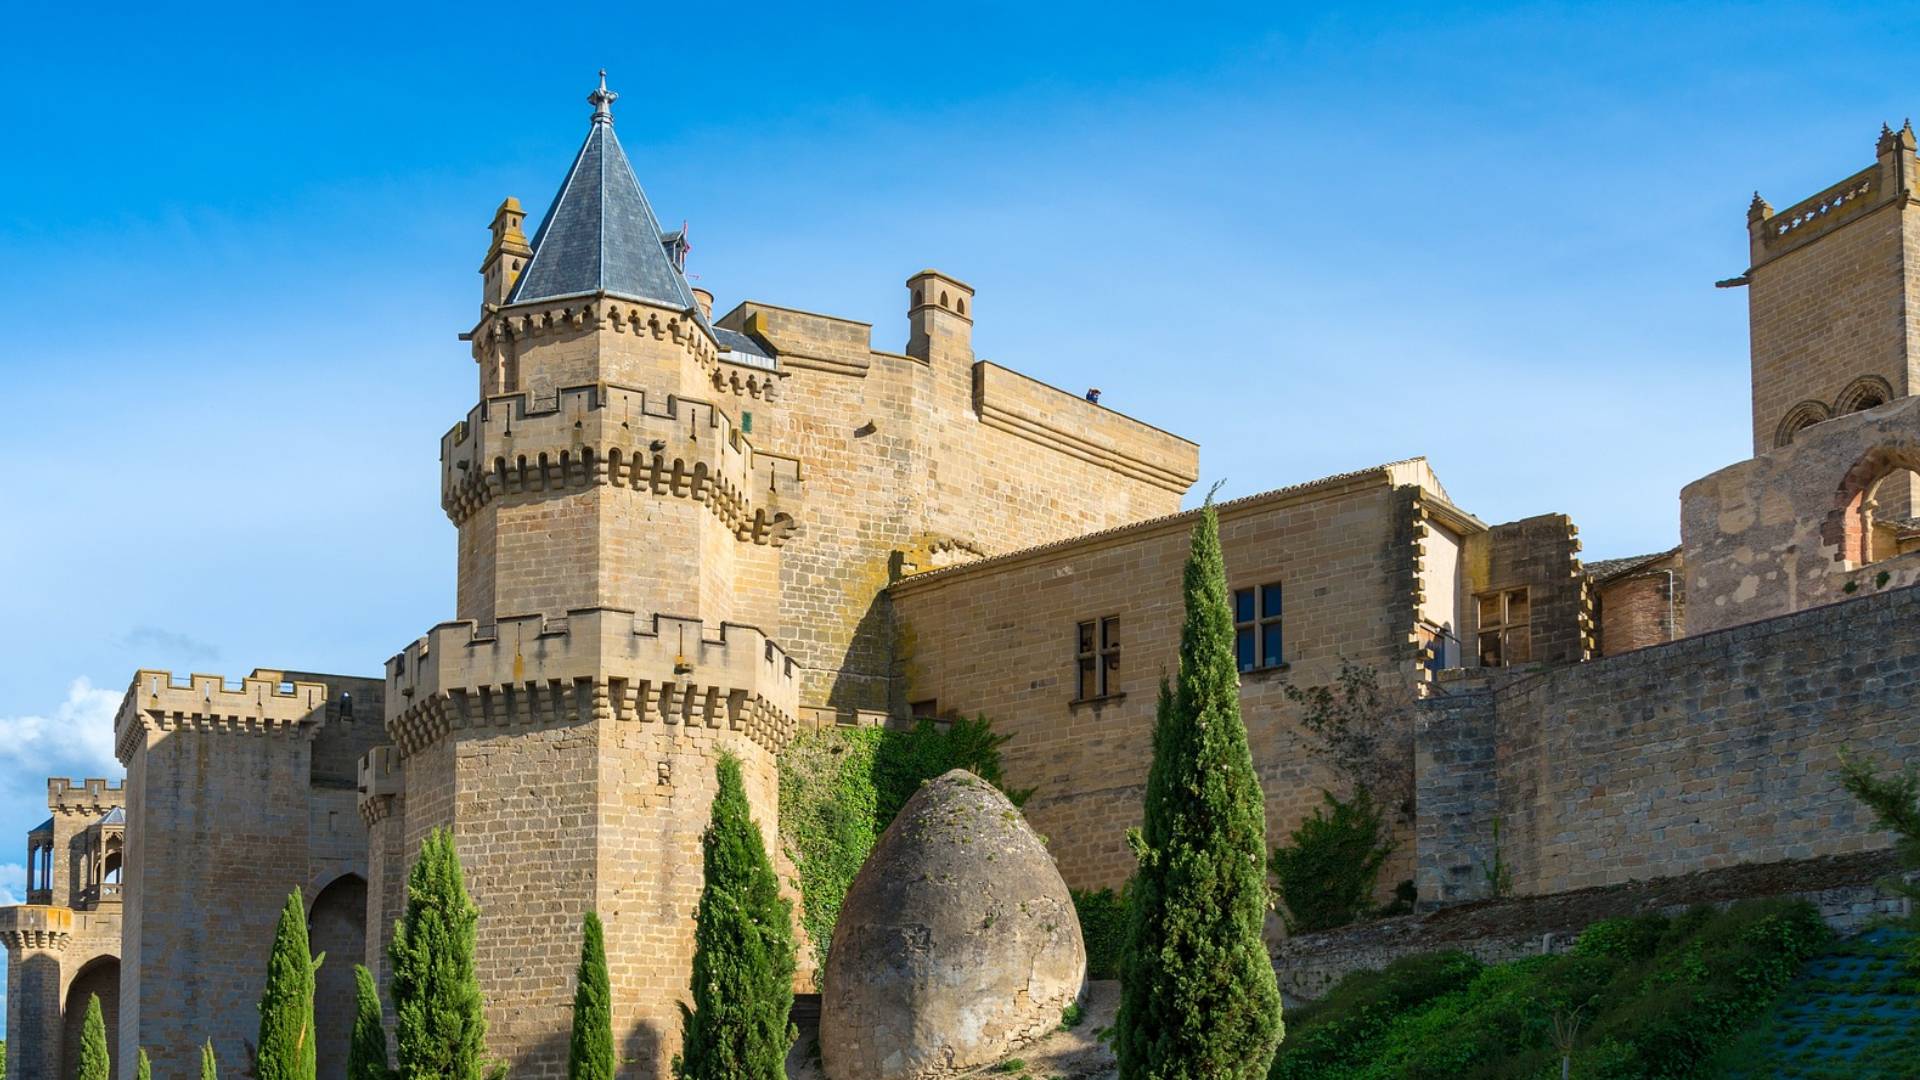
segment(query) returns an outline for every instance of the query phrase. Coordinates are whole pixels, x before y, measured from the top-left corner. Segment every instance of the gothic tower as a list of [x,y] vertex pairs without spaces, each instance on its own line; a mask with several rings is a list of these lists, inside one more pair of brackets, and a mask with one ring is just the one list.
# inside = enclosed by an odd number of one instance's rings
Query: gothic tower
[[1896,131],[1883,127],[1873,164],[1819,193],[1778,212],[1756,193],[1748,211],[1751,268],[1745,276],[1723,284],[1748,284],[1752,367],[1753,438],[1755,455],[1789,444],[1797,430],[1829,418],[1920,392],[1920,175],[1911,126]]
[[603,73],[587,135],[530,245],[517,201],[500,206],[485,262],[482,317],[467,335],[480,371],[479,402],[441,441],[442,506],[458,530],[457,621],[439,625],[387,663],[387,726],[395,745],[362,761],[362,811],[372,829],[369,958],[385,980],[385,945],[405,894],[401,881],[429,829],[451,827],[480,913],[477,965],[487,1004],[490,1046],[518,1078],[563,1077],[581,917],[595,909],[606,922],[618,1050],[644,1077],[664,1077],[679,1035],[678,1003],[688,996],[694,909],[702,883],[700,845],[722,752],[740,757],[756,819],[771,846],[776,831],[776,755],[796,727],[797,666],[776,641],[781,547],[794,528],[803,489],[797,461],[756,451],[737,413],[703,398],[722,382],[719,338],[684,276],[685,236],[663,233],[616,135]]

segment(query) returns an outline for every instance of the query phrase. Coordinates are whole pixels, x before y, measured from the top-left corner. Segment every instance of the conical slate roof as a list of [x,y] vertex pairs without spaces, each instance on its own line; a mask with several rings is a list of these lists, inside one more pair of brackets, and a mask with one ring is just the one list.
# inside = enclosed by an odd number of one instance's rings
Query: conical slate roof
[[590,131],[532,243],[533,253],[507,299],[509,305],[603,292],[697,312],[695,300],[678,262],[667,253],[658,221],[614,132],[609,106],[618,95],[606,90],[603,71],[600,88],[587,99],[596,107]]

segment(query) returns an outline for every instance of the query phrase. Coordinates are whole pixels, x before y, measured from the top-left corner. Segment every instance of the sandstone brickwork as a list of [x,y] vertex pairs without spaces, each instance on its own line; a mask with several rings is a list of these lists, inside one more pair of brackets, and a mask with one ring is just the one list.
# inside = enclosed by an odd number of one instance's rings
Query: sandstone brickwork
[[[1119,887],[1135,868],[1124,834],[1140,820],[1158,684],[1176,662],[1182,598],[1180,583],[1194,515],[1187,512],[1055,545],[905,578],[890,590],[900,617],[899,674],[909,698],[948,714],[985,715],[1011,739],[1002,750],[1008,784],[1036,789],[1024,808],[1073,888]],[[1224,503],[1218,509],[1229,589],[1281,588],[1281,655],[1259,655],[1241,678],[1242,712],[1268,806],[1270,839],[1279,842],[1340,783],[1312,746],[1283,687],[1333,683],[1343,660],[1373,666],[1385,686],[1410,692],[1426,678],[1422,616],[1446,619],[1429,606],[1445,600],[1458,627],[1471,585],[1459,582],[1461,538],[1483,535],[1486,527],[1452,506],[1423,460],[1413,460]],[[1077,684],[1078,626],[1118,619],[1119,649],[1104,686],[1084,697]],[[1384,890],[1411,873],[1411,846],[1402,844],[1399,859],[1382,873]]]
[[1804,429],[1791,444],[1729,467],[1689,484],[1682,492],[1682,543],[1689,599],[1688,630],[1707,632],[1920,581],[1920,557],[1901,537],[1906,523],[1884,520],[1885,489],[1913,476],[1920,465],[1920,398],[1910,397]]
[[[182,684],[165,671],[140,671],[130,686],[115,721],[117,750],[126,768],[127,847],[118,1056],[127,1061],[143,1046],[161,1072],[185,1072],[197,1061],[200,1043],[211,1037],[221,1061],[244,1062],[257,1032],[257,1004],[278,909],[287,892],[300,887],[316,930],[315,943],[343,962],[322,966],[316,1024],[343,1039],[350,1026],[350,960],[364,954],[367,831],[356,808],[356,761],[366,749],[385,740],[380,681],[258,669],[234,688],[218,676],[196,675]],[[327,1076],[344,1075],[344,1057],[329,1053]]]
[[1681,640],[1590,663],[1443,685],[1421,725],[1418,740],[1419,886],[1423,900],[1451,901],[1486,895],[1497,855],[1518,894],[1545,893],[1748,863],[1808,858],[1887,846],[1891,837],[1871,829],[1871,816],[1837,782],[1838,755],[1843,747],[1884,766],[1920,761],[1920,729],[1911,720],[1920,703],[1920,590],[1910,587]]

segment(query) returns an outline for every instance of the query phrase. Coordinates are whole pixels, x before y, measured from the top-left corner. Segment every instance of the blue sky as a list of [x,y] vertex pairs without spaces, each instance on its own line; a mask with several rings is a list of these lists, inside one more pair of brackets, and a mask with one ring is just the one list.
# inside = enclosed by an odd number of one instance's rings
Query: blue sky
[[116,774],[104,726],[136,666],[242,674],[257,664],[363,673],[453,609],[453,531],[437,509],[436,439],[473,401],[474,366],[454,335],[474,321],[488,217],[507,193],[542,211],[585,132],[595,68],[609,68],[619,134],[663,220],[692,222],[692,271],[725,309],[748,297],[872,321],[879,348],[904,344],[905,275],[932,264],[976,285],[979,353],[1201,441],[1204,479],[1236,495],[1424,452],[1460,503],[1490,522],[1556,510],[1573,514],[1595,559],[1675,544],[1679,486],[1749,452],[1744,294],[1710,287],[1746,267],[1745,206],[1756,186],[1782,207],[1870,163],[1877,127],[1916,110],[1914,9],[1900,5],[1187,6],[890,4],[861,9],[590,5],[569,8],[203,7],[194,13],[26,5],[8,13],[13,47],[0,78],[0,288],[10,317],[0,348],[13,413],[0,432],[10,494],[0,521],[0,646],[0,889],[19,890],[25,831],[44,816],[44,776]]

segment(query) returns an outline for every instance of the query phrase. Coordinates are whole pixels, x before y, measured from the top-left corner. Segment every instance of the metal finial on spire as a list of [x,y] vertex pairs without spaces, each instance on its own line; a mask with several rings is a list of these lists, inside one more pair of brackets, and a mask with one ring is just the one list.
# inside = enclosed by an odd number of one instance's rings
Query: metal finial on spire
[[612,123],[610,105],[618,99],[618,94],[607,89],[606,81],[606,70],[602,68],[599,72],[599,87],[587,97],[588,102],[596,107],[592,118],[595,123]]

